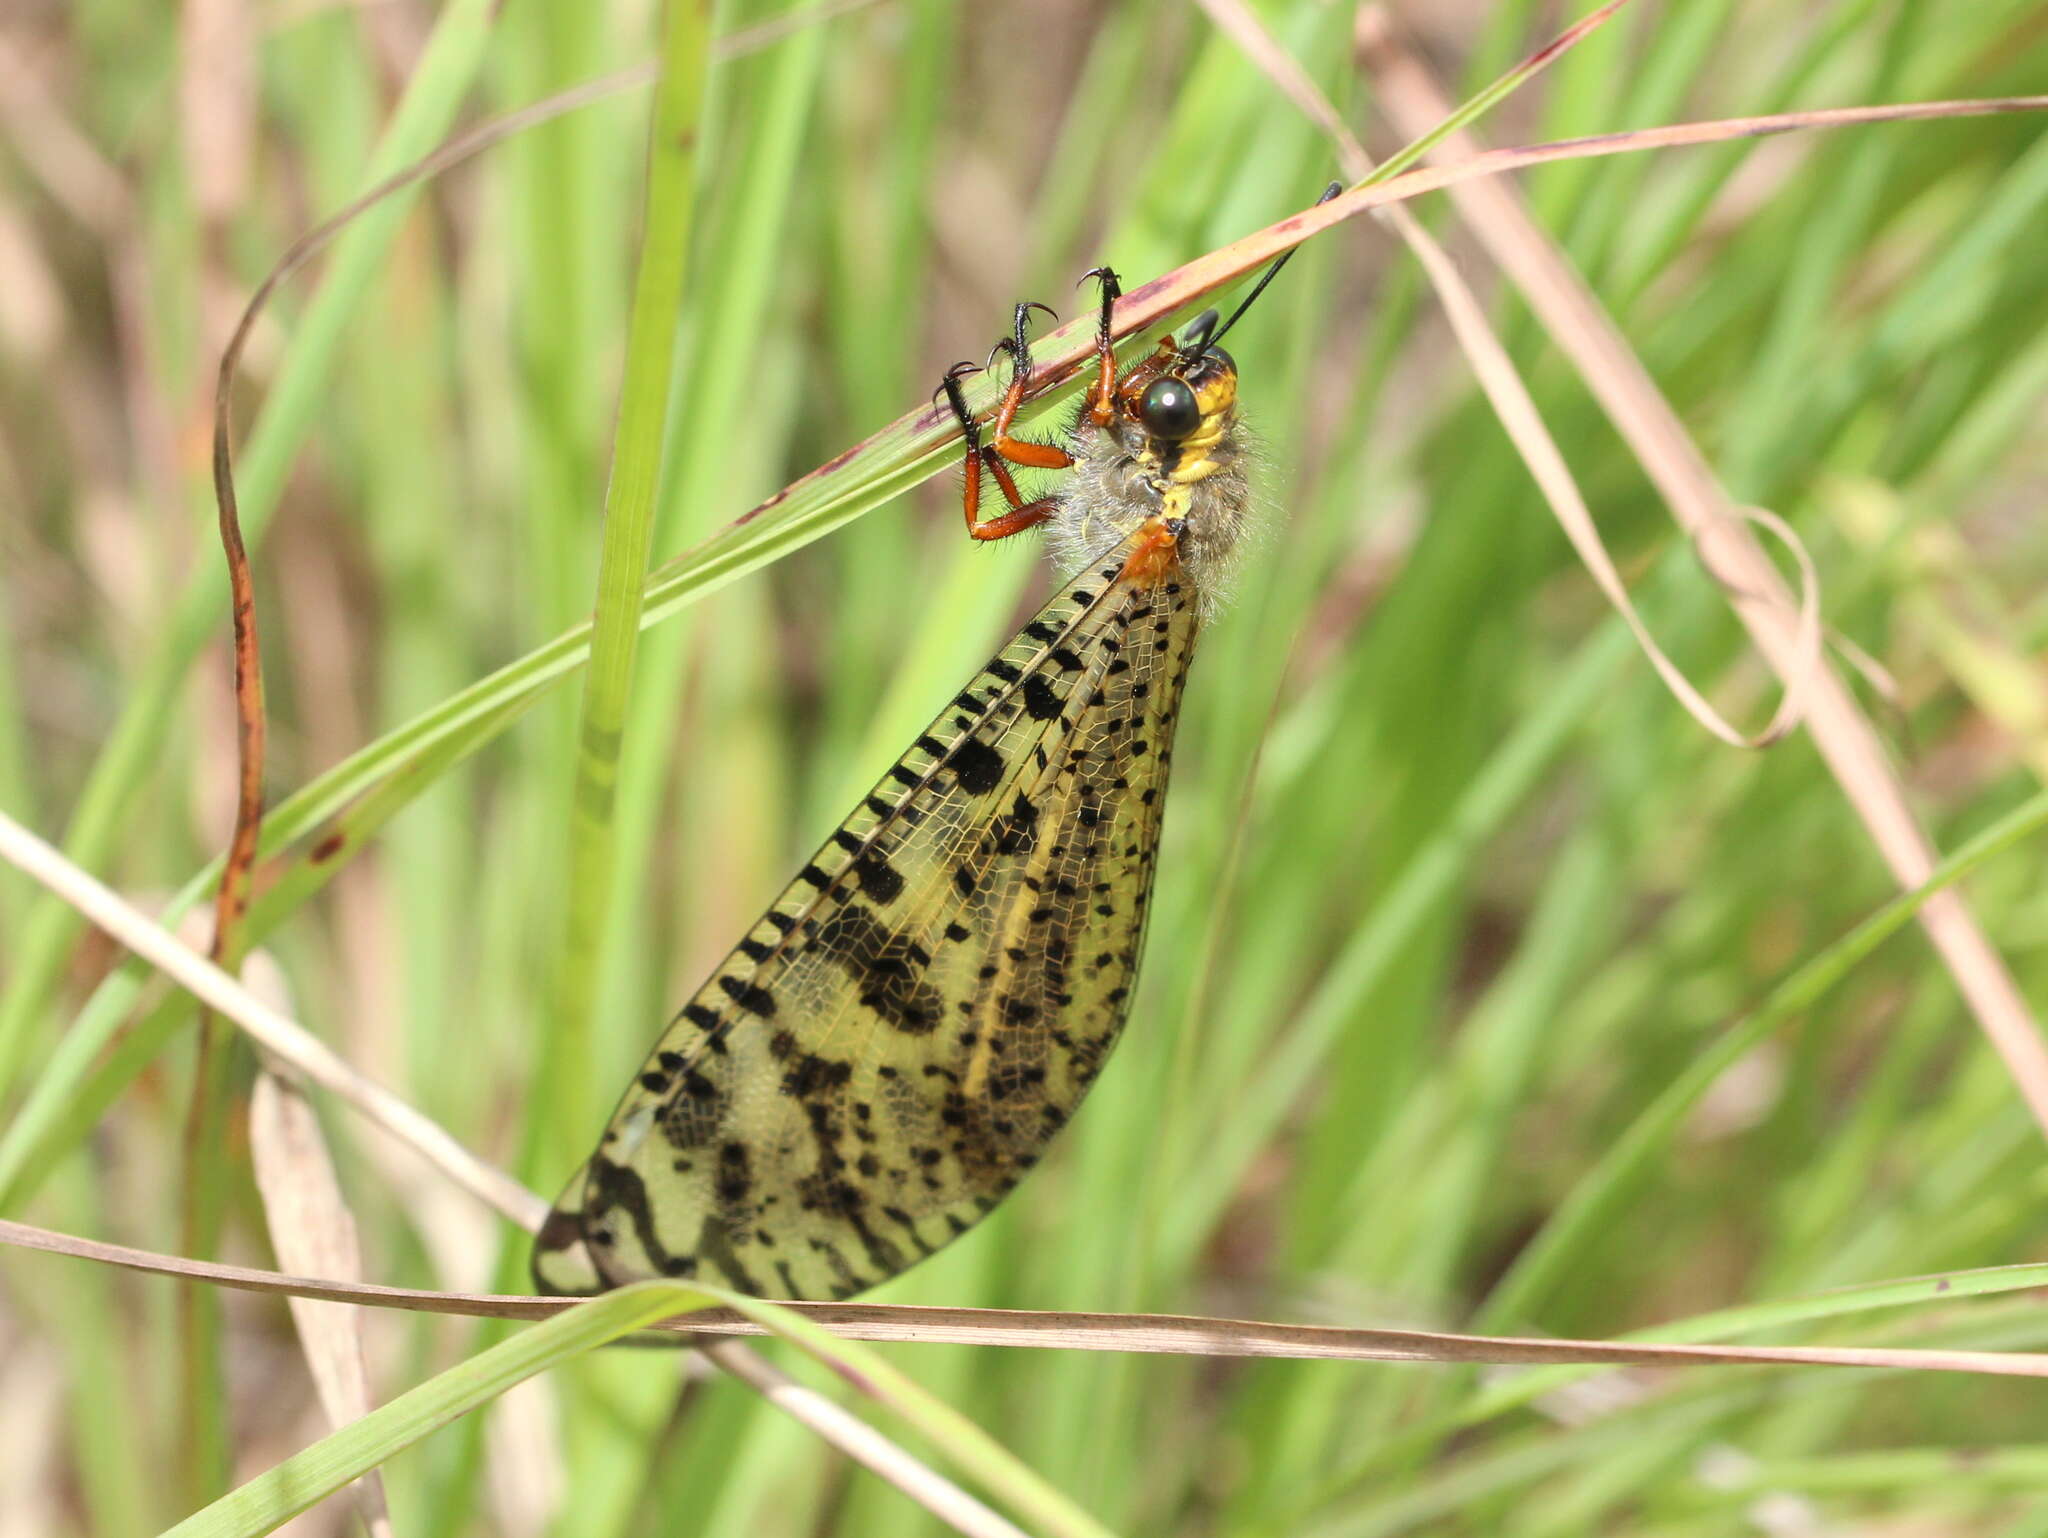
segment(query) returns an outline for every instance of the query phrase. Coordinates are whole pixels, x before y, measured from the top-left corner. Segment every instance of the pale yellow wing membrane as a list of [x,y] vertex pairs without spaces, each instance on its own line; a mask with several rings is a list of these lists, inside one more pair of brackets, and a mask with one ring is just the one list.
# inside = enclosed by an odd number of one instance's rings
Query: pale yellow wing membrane
[[1200,622],[1197,596],[1156,523],[1086,567],[959,695],[814,857],[666,1031],[536,1244],[535,1275],[550,1291],[583,1292],[653,1276],[699,1277],[762,1296],[841,1298],[885,1280],[964,1232],[1015,1184],[1077,1107],[1121,1031],[1137,974],[1179,699]]

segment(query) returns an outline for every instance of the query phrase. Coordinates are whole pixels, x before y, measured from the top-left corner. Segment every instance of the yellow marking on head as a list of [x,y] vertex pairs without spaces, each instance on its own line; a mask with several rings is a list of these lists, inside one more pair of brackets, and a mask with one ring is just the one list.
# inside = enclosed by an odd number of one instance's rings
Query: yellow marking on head
[[1183,376],[1194,393],[1201,415],[1200,426],[1180,442],[1180,451],[1171,479],[1187,485],[1206,478],[1221,467],[1209,453],[1234,426],[1237,391],[1237,371],[1229,356],[1211,352],[1194,361]]
[[1205,357],[1197,367],[1198,377],[1190,382],[1195,391],[1205,425],[1234,408],[1237,394],[1237,374],[1233,365],[1211,366],[1212,360]]

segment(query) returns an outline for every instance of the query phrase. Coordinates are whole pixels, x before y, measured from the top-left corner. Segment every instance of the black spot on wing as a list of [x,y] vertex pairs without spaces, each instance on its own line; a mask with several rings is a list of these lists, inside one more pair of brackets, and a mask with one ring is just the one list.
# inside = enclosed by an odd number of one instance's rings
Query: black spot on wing
[[853,869],[863,895],[873,902],[886,904],[894,900],[904,889],[904,878],[885,858],[878,854],[871,854],[855,862]]
[[731,976],[721,976],[718,981],[721,988],[742,1010],[766,1018],[774,1015],[776,1008],[774,996],[766,988]]
[[803,1100],[842,1087],[850,1081],[853,1071],[852,1064],[844,1060],[829,1059],[814,1053],[805,1053],[796,1058],[785,1074],[781,1086],[783,1093]]
[[962,789],[974,794],[981,794],[993,789],[1001,782],[1005,764],[1002,755],[988,744],[972,738],[964,739],[953,751],[950,761]]
[[888,930],[870,909],[851,903],[819,925],[812,943],[836,962],[860,988],[860,1002],[898,1029],[913,1035],[927,1034],[938,1027],[945,1002],[937,989],[923,977],[932,960],[929,953],[914,941]]
[[1016,796],[1009,812],[992,820],[983,846],[995,853],[1008,856],[1030,854],[1036,848],[1039,808],[1021,790]]
[[1043,673],[1033,673],[1026,682],[1023,691],[1023,700],[1025,708],[1030,717],[1036,720],[1049,720],[1060,716],[1063,702]]
[[730,1112],[730,1097],[714,1080],[693,1068],[683,1072],[680,1087],[661,1109],[657,1121],[662,1132],[673,1149],[685,1152],[708,1145],[724,1128]]

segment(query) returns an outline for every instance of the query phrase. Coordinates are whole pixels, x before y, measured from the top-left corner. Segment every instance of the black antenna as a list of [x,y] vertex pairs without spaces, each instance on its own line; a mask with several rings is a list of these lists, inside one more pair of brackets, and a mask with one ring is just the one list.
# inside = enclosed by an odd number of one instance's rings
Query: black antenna
[[[1183,352],[1183,358],[1190,363],[1214,346],[1221,338],[1242,316],[1259,297],[1296,252],[1298,245],[1283,253],[1271,264],[1250,293],[1237,307],[1223,324],[1210,330],[1192,350]],[[1326,203],[1343,191],[1343,183],[1333,180],[1316,201],[1316,207]]]

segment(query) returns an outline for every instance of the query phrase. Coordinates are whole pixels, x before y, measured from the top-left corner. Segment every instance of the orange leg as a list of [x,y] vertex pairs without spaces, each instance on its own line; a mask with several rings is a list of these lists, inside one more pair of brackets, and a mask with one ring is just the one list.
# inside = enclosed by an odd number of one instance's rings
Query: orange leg
[[[1064,469],[1074,464],[1073,456],[1060,446],[1015,438],[1010,431],[1024,398],[1031,372],[1028,326],[1031,309],[1052,310],[1034,302],[1021,302],[1015,307],[1012,336],[1001,340],[990,354],[990,366],[998,353],[1010,353],[1012,374],[993,423],[993,443],[983,444],[979,425],[967,408],[957,380],[976,369],[970,364],[955,364],[941,384],[960,423],[965,443],[963,509],[967,531],[978,540],[1002,539],[1046,521],[1057,504],[1052,496],[1025,502],[1005,462],[1033,468]],[[1096,424],[1107,425],[1113,418],[1117,376],[1113,347],[1112,320],[1114,306],[1122,291],[1115,271],[1101,266],[1084,275],[1101,283],[1097,344],[1098,370],[1087,396],[1085,411]],[[984,520],[979,516],[983,473],[993,475],[1011,510]]]
[[1010,429],[1023,400],[1031,369],[1028,334],[1029,313],[1035,308],[1054,314],[1048,307],[1028,301],[1019,303],[1015,308],[1013,336],[999,342],[990,355],[991,364],[997,353],[1009,352],[1012,364],[1012,376],[993,424],[993,451],[1010,462],[1033,468],[1060,469],[1070,467],[1073,457],[1057,445],[1036,443],[1011,437]]
[[1121,294],[1120,281],[1113,269],[1103,266],[1089,270],[1082,279],[1094,278],[1100,283],[1100,300],[1097,343],[1098,373],[1089,390],[1085,408],[1088,416],[1097,426],[1107,426],[1113,418],[1117,374],[1113,348],[1112,322],[1114,306]]
[[[963,373],[977,371],[973,364],[961,364],[948,371],[941,383],[961,427],[965,443],[963,510],[967,531],[974,539],[987,541],[1006,538],[1038,524],[1050,517],[1056,500],[1049,497],[1026,503],[996,448],[982,443],[980,427],[968,409],[958,382]],[[993,475],[1011,510],[984,520],[979,516],[983,473]],[[1072,462],[1065,455],[1052,469]]]

